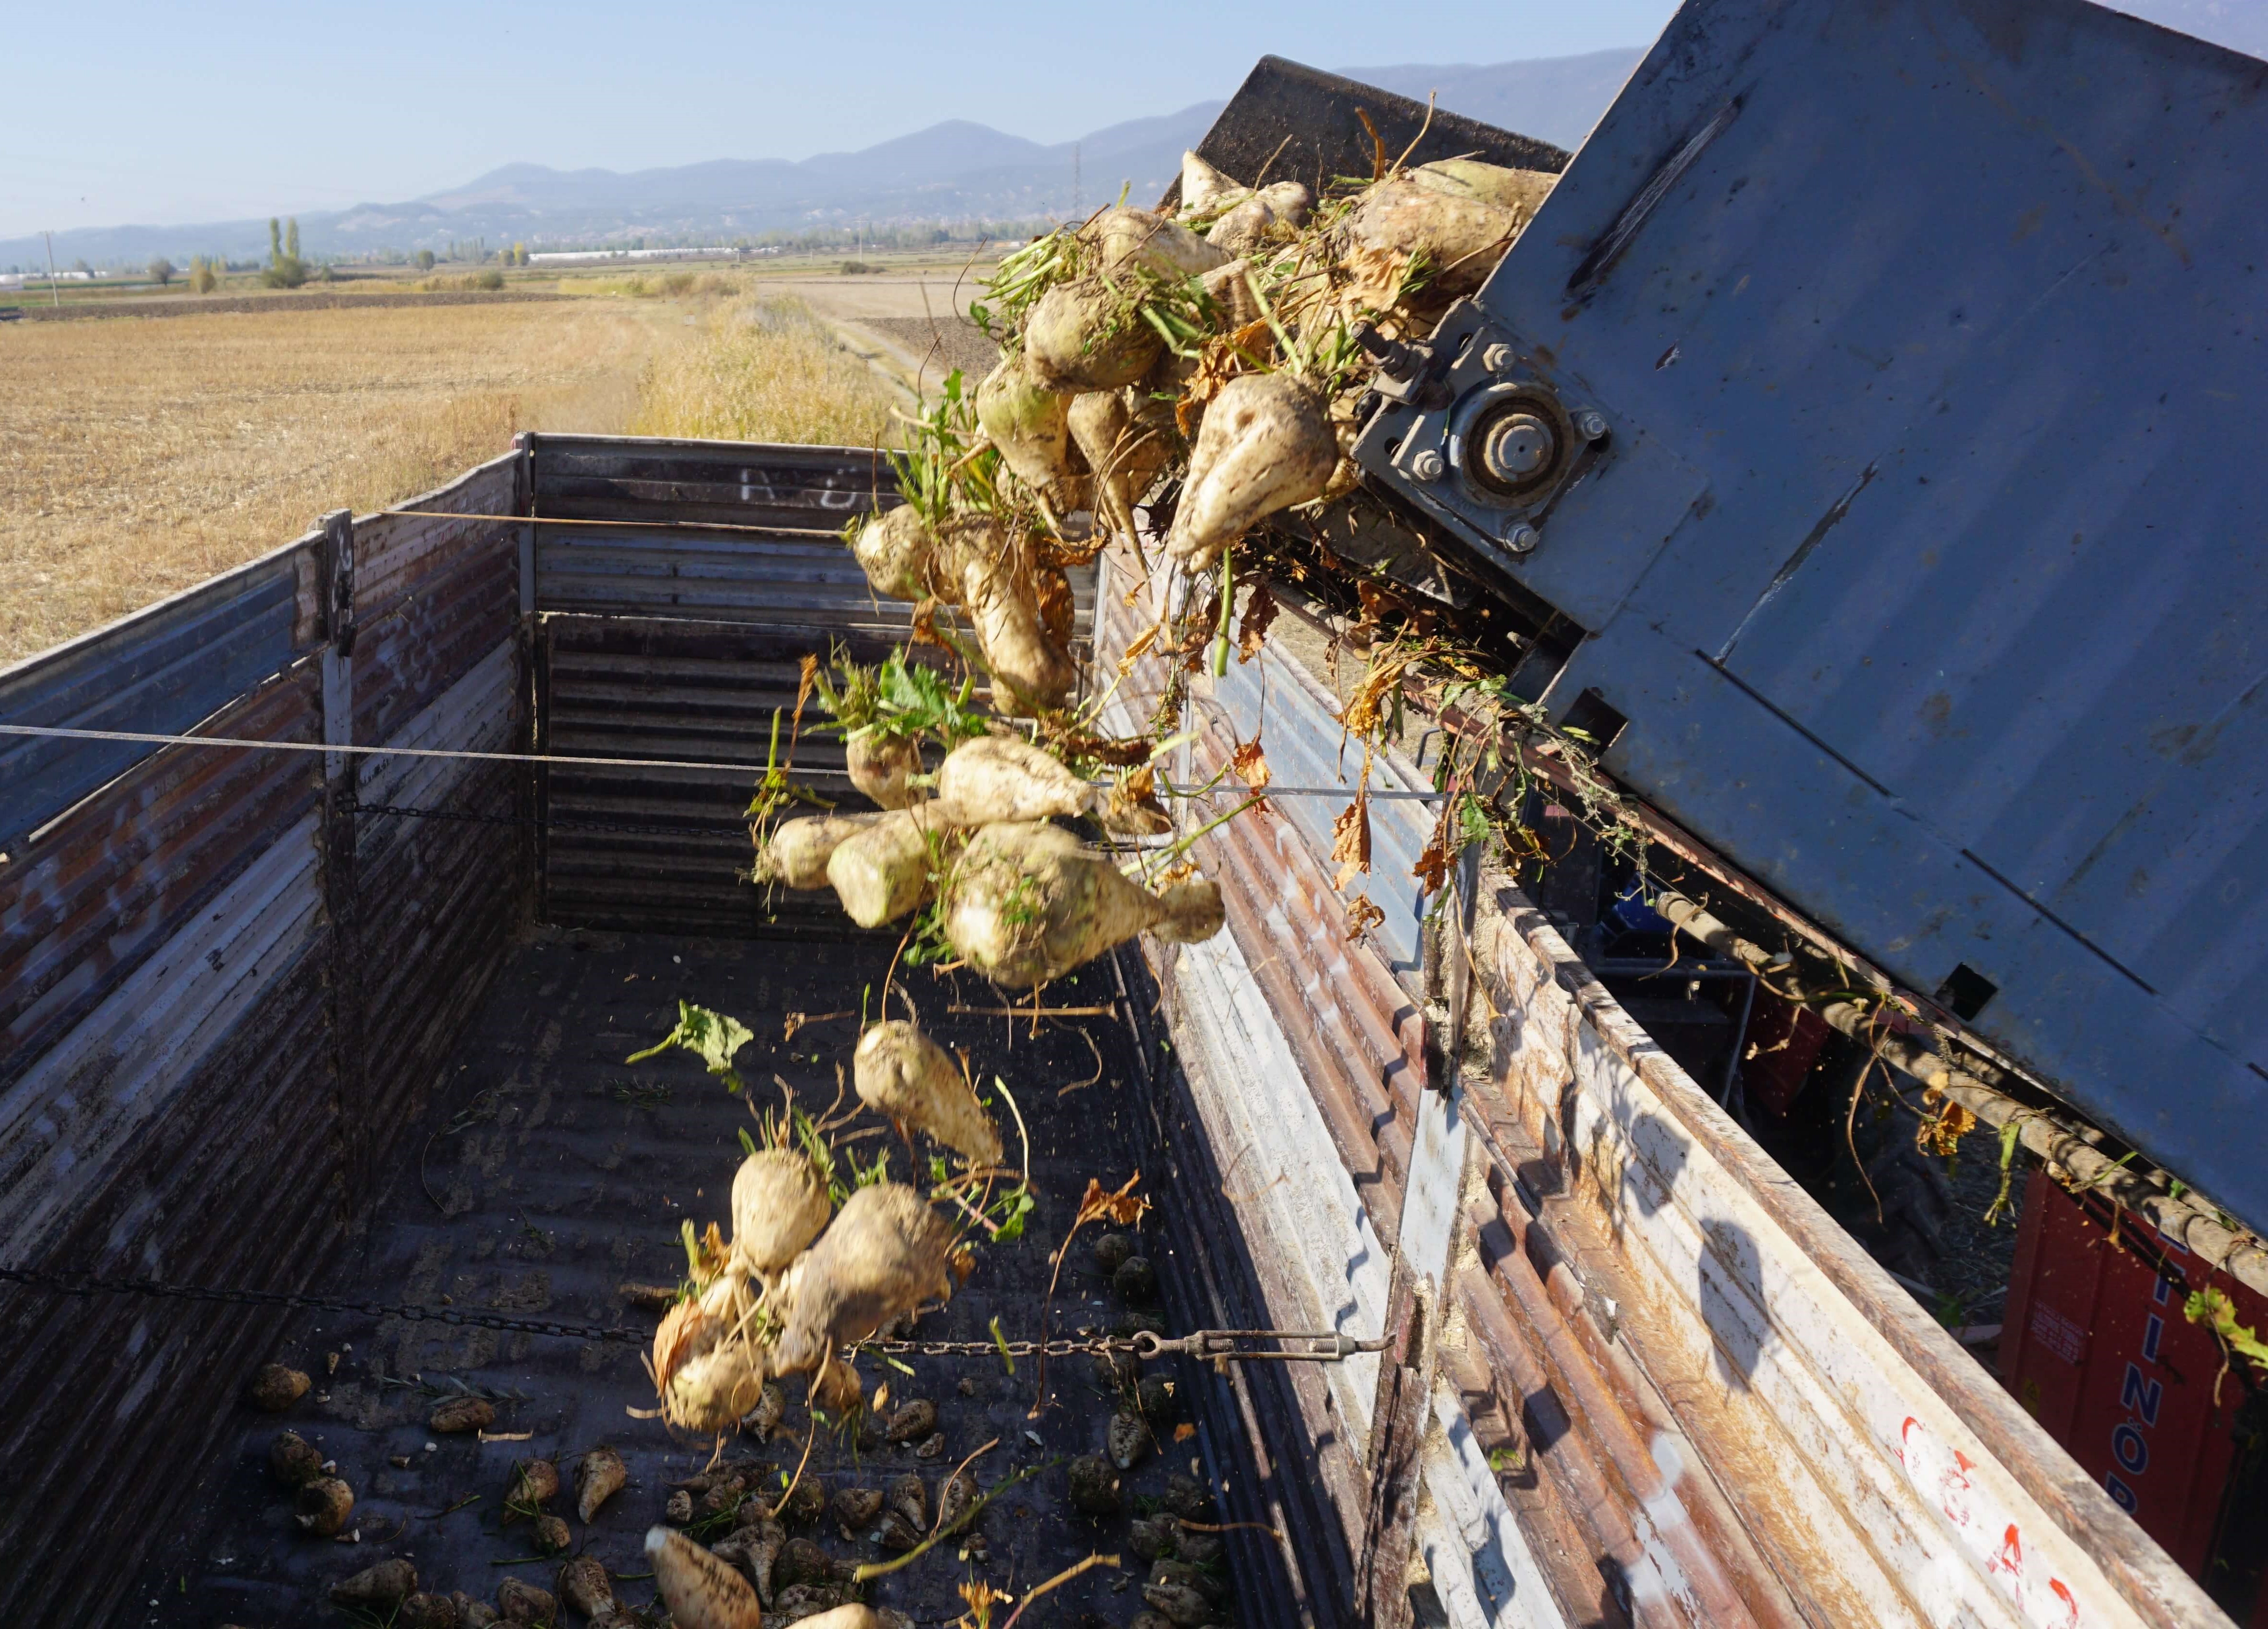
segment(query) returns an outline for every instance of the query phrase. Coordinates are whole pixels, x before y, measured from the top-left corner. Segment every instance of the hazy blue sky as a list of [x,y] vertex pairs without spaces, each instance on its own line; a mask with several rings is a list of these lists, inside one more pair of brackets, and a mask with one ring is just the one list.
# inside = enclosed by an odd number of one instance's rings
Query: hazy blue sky
[[375,7],[217,0],[194,5],[107,0],[93,14],[55,4],[11,7],[0,55],[0,238],[68,226],[203,220],[416,197],[513,160],[625,169],[725,158],[797,157],[857,147],[958,116],[1049,143],[1229,92],[1257,55],[1271,51],[1319,65],[1510,61],[1650,42],[1675,7],[1669,0],[1432,0],[1417,8],[1354,0],[1150,0],[1130,5],[996,0],[983,6],[799,0],[792,5],[506,0],[500,4],[393,0]]

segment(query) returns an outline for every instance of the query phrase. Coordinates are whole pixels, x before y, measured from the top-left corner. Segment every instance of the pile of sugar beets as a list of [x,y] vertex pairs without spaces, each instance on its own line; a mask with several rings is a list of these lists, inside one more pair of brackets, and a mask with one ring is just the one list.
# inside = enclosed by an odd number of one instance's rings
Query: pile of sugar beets
[[[1241,187],[1192,154],[1185,157],[1177,214],[1114,206],[1004,258],[971,314],[1002,341],[1002,362],[968,400],[956,387],[917,421],[896,467],[906,503],[856,528],[848,542],[877,593],[917,602],[916,626],[988,677],[994,718],[972,724],[892,712],[891,684],[848,668],[843,689],[818,681],[844,733],[850,778],[880,809],[759,822],[752,880],[800,890],[831,887],[853,921],[875,928],[924,911],[954,957],[1008,991],[1034,991],[1145,931],[1186,943],[1212,936],[1224,922],[1219,889],[1180,860],[1147,887],[1057,821],[1085,818],[1119,836],[1159,837],[1172,829],[1149,766],[1157,742],[1099,737],[1090,707],[1075,708],[1069,567],[1119,534],[1141,554],[1134,509],[1171,510],[1161,568],[1192,579],[1162,648],[1200,662],[1213,622],[1204,573],[1231,593],[1226,552],[1272,512],[1335,501],[1356,484],[1349,453],[1372,369],[1365,335],[1423,336],[1451,301],[1476,289],[1550,190],[1553,176],[1461,159],[1399,167],[1319,201],[1302,184]],[[873,1022],[858,1042],[852,1074],[861,1103],[958,1157],[950,1194],[879,1180],[831,1198],[823,1139],[790,1113],[771,1120],[732,1185],[733,1237],[696,1256],[689,1293],[663,1319],[650,1360],[666,1420],[691,1432],[724,1432],[757,1408],[767,1382],[802,1375],[821,1408],[857,1407],[861,1382],[843,1352],[952,1291],[974,1264],[964,1237],[968,1194],[1002,1176],[1002,1137],[961,1065],[910,1021]],[[680,1629],[756,1625],[759,1600],[731,1560],[662,1527],[649,1540],[657,1583]],[[950,747],[932,773],[920,754],[927,740]],[[958,610],[974,646],[938,620]]]

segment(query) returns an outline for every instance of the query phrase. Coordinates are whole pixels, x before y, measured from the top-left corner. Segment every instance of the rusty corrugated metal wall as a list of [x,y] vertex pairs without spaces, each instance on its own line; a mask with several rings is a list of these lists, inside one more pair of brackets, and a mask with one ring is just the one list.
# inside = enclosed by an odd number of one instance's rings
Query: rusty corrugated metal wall
[[[5,749],[6,863],[0,866],[0,1259],[33,1269],[297,1291],[319,1280],[355,1225],[370,1163],[414,1110],[493,967],[527,879],[526,850],[512,827],[358,814],[356,803],[510,809],[518,793],[504,767],[410,759],[346,761],[327,785],[324,755],[12,738]],[[0,721],[265,740],[507,749],[525,733],[515,525],[380,517],[323,533],[0,675]],[[72,1300],[11,1289],[0,1295],[0,1448],[12,1471],[0,1502],[0,1593],[16,1625],[108,1622],[136,1569],[131,1547],[192,1485],[278,1320],[270,1309],[104,1295]],[[512,453],[405,507],[510,516],[522,503],[524,457]],[[334,594],[352,561],[350,612]]]

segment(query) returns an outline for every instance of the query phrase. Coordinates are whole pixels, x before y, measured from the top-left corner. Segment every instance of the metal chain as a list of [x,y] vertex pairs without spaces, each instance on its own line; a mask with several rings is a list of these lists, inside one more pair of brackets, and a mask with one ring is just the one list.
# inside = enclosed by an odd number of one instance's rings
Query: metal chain
[[449,820],[497,825],[529,826],[633,835],[740,837],[745,835],[745,824],[725,827],[704,827],[639,824],[504,814],[491,814],[460,810],[370,804],[350,801],[342,804],[342,813]]
[[[107,1278],[0,1264],[0,1281],[81,1298],[98,1294],[125,1294],[160,1299],[319,1311],[644,1346],[653,1338],[651,1331],[619,1326],[586,1325],[511,1316],[499,1312],[337,1299],[287,1293],[173,1285],[151,1279]],[[1144,1330],[1130,1337],[1062,1337],[1045,1340],[869,1340],[860,1349],[890,1356],[998,1358],[1127,1353],[1146,1358],[1182,1353],[1218,1360],[1337,1361],[1354,1353],[1380,1351],[1385,1340],[1360,1341],[1333,1331],[1201,1330],[1174,1339]],[[1243,1342],[1307,1343],[1302,1348],[1264,1352],[1244,1349]]]

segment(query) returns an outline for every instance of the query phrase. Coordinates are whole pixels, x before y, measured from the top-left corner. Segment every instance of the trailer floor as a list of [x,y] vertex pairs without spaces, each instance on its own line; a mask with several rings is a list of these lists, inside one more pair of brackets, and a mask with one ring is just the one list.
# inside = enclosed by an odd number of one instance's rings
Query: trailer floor
[[[725,941],[536,929],[512,954],[420,1122],[396,1139],[364,1249],[338,1264],[322,1294],[388,1302],[510,1309],[513,1315],[651,1330],[657,1315],[625,1304],[619,1285],[674,1283],[683,1272],[681,1223],[730,1225],[727,1199],[748,1110],[681,1050],[634,1067],[622,1060],[669,1031],[681,998],[740,1017],[756,1035],[735,1061],[761,1102],[778,1101],[777,1076],[809,1107],[826,1107],[855,1036],[862,991],[880,979],[892,946],[879,940]],[[553,1588],[557,1561],[532,1559],[527,1524],[498,1529],[514,1462],[540,1456],[559,1461],[568,1489],[552,1504],[634,1606],[654,1599],[641,1545],[674,1482],[707,1464],[713,1448],[629,1414],[655,1401],[637,1347],[346,1315],[309,1315],[274,1356],[315,1376],[314,1390],[282,1417],[244,1410],[228,1460],[211,1468],[180,1535],[161,1548],[134,1620],[161,1625],[296,1625],[349,1620],[326,1602],[330,1584],[391,1556],[412,1558],[423,1588],[490,1599],[507,1575]],[[1069,1510],[1063,1459],[1101,1448],[1115,1406],[1087,1355],[1051,1365],[1048,1411],[1031,1419],[1035,1376],[1029,1361],[913,1357],[910,1375],[868,1356],[858,1364],[869,1392],[887,1380],[894,1404],[924,1397],[939,1405],[943,1452],[924,1462],[908,1446],[858,1448],[820,1431],[808,1470],[830,1491],[920,1471],[931,1493],[963,1456],[996,1440],[972,1468],[983,1488],[1042,1466],[983,1513],[981,1552],[945,1544],[866,1588],[868,1603],[941,1625],[965,1610],[955,1586],[976,1577],[1016,1595],[1095,1551],[1123,1555],[1124,1569],[1094,1568],[1034,1607],[1027,1623],[1125,1625],[1142,1606],[1143,1563],[1124,1545],[1126,1523],[1207,1445],[1158,1421],[1155,1451],[1124,1478],[1129,1509],[1098,1523]],[[1051,1021],[1035,1041],[1029,1022],[947,1011],[1001,1004],[982,981],[918,972],[908,979],[925,1026],[949,1047],[966,1047],[977,1080],[1006,1079],[1028,1125],[1037,1207],[1021,1243],[983,1250],[975,1274],[949,1306],[920,1320],[918,1338],[1035,1336],[1055,1249],[1090,1177],[1116,1188],[1145,1163],[1133,1040],[1116,1017]],[[310,1539],[292,1531],[289,1499],[265,1470],[269,1443],[286,1426],[314,1440],[358,1495],[348,1542]],[[1093,1262],[1091,1228],[1069,1255],[1054,1302],[1056,1331],[1114,1329],[1127,1314]],[[631,1480],[585,1528],[574,1520],[571,1456],[602,1442],[624,1455]],[[499,1398],[492,1441],[429,1432],[427,1412],[463,1384]],[[799,1403],[770,1443],[741,1436],[725,1450],[794,1470],[809,1424]],[[1108,961],[1047,992],[1049,1006],[1108,1006],[1120,994]],[[845,1537],[829,1517],[802,1531],[845,1560],[888,1559],[869,1536]],[[1160,1235],[1143,1240],[1163,1276],[1174,1271]],[[784,1038],[787,1014],[828,1016]]]

